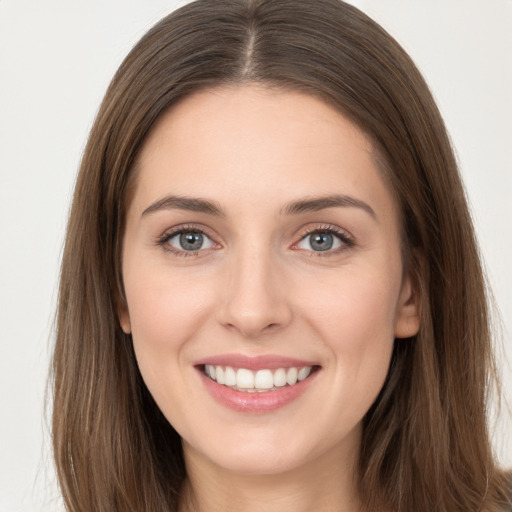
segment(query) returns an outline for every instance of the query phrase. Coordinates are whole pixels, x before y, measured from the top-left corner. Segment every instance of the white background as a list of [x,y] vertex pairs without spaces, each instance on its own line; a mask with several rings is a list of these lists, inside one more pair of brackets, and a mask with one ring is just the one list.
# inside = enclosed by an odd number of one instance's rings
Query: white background
[[[0,0],[0,499],[0,512],[61,511],[50,460],[48,429],[43,410],[59,261],[73,182],[89,128],[111,76],[129,49],[153,23],[185,1],[144,0]],[[503,322],[503,334],[500,343],[507,347],[510,360],[512,324],[512,78],[512,0],[352,0],[355,4],[376,19],[398,39],[418,64],[437,98],[458,154],[490,279]],[[512,465],[512,445],[504,443],[506,423],[502,422],[495,447],[505,465]],[[511,369],[503,364],[507,376],[506,393],[509,408],[512,404]]]

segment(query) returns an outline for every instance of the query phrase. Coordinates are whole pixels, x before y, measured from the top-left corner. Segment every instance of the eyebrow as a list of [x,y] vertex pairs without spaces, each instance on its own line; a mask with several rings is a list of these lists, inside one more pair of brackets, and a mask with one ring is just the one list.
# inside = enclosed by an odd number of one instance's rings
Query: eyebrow
[[[335,194],[326,196],[316,197],[309,197],[291,202],[281,210],[281,214],[288,215],[296,215],[309,212],[314,212],[329,208],[340,207],[349,207],[358,208],[368,213],[373,219],[378,220],[375,212],[371,206],[365,202],[352,196]],[[193,198],[184,196],[169,195],[153,203],[142,212],[142,216],[162,210],[176,209],[204,213],[209,215],[221,217],[226,216],[219,204],[213,201],[200,198]]]
[[161,210],[174,209],[184,210],[203,213],[215,216],[224,216],[224,215],[219,205],[212,201],[199,198],[192,198],[184,196],[169,195],[157,201],[152,204],[142,212],[142,216]]
[[314,212],[329,208],[338,207],[352,207],[361,209],[369,214],[373,219],[378,220],[375,212],[371,206],[365,202],[352,196],[335,194],[326,196],[301,199],[288,204],[282,211],[282,213],[289,215],[299,214],[309,212]]

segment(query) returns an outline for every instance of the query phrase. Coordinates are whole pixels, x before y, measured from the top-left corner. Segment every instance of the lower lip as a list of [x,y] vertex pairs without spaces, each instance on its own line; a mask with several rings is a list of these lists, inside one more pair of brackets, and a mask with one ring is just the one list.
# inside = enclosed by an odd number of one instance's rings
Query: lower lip
[[238,391],[218,383],[205,375],[203,371],[199,369],[204,385],[211,395],[221,404],[231,409],[239,412],[256,413],[262,413],[271,412],[285,406],[299,397],[303,393],[316,377],[318,371],[314,371],[305,380],[298,382],[292,386],[284,386],[273,391],[257,392],[248,392]]

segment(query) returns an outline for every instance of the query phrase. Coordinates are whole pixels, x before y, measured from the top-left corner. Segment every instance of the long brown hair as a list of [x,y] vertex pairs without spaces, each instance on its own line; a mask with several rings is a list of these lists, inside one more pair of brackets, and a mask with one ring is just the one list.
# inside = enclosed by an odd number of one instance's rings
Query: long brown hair
[[359,471],[360,495],[368,511],[385,507],[402,512],[504,510],[507,492],[505,477],[496,467],[490,447],[486,418],[487,393],[493,369],[485,288],[477,247],[461,180],[441,116],[422,77],[406,53],[382,28],[354,7],[337,0],[198,0],[177,10],[153,27],[126,57],[106,93],[86,147],[76,185],[62,265],[53,369],[53,445],[59,480],[68,511],[113,512],[177,510],[181,486],[186,476],[179,436],[158,409],[139,375],[130,337],[121,331],[116,312],[122,298],[121,247],[128,192],[136,171],[134,161],[148,132],[163,110],[193,91],[225,84],[254,82],[307,92],[323,99],[354,121],[372,141],[401,208],[407,264],[419,284],[422,308],[421,330],[414,339],[396,340],[388,378],[380,395],[364,419]]

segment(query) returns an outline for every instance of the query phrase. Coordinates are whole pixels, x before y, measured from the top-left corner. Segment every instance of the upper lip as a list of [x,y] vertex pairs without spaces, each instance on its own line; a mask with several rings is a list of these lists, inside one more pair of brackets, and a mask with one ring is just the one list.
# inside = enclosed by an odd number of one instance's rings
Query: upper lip
[[250,356],[242,354],[222,354],[203,358],[194,362],[194,366],[202,366],[206,365],[219,366],[227,366],[235,368],[243,368],[252,370],[285,368],[296,367],[319,366],[315,362],[288,357],[280,355],[272,355]]

